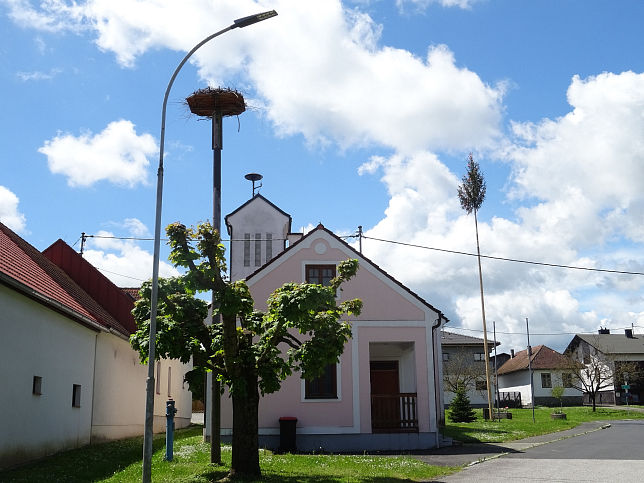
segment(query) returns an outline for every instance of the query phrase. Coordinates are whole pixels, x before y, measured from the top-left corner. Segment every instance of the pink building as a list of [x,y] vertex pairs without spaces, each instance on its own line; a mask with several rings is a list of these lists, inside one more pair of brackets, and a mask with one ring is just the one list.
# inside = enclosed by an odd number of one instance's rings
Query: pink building
[[[341,299],[361,298],[364,304],[363,313],[352,322],[352,338],[346,345],[339,363],[329,366],[324,376],[308,383],[295,374],[283,382],[281,391],[262,397],[259,410],[260,445],[274,448],[279,446],[280,417],[297,417],[297,446],[299,450],[355,451],[432,448],[440,444],[439,426],[444,420],[441,365],[440,326],[447,320],[442,313],[320,224],[305,236],[291,233],[291,217],[259,194],[225,218],[231,240],[231,279],[245,278],[259,310],[265,309],[265,302],[271,293],[285,282],[307,282],[324,284],[334,276],[337,263],[347,259],[358,259],[360,267],[356,277],[342,287]],[[231,401],[225,396],[222,401],[222,435],[230,434],[232,423]]]

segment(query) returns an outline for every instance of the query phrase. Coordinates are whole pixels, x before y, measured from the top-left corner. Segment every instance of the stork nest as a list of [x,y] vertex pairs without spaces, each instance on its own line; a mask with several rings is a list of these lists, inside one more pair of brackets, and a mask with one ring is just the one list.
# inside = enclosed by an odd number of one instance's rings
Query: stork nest
[[237,91],[230,89],[208,87],[196,91],[186,99],[191,112],[199,116],[208,117],[213,117],[214,113],[219,113],[223,116],[233,116],[238,115],[244,112],[246,107],[243,95]]

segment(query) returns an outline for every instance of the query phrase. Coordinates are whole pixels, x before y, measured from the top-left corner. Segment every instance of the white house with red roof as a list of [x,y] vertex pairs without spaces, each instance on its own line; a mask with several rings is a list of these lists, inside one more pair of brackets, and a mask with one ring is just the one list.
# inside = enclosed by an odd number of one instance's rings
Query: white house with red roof
[[[338,363],[329,365],[323,377],[306,382],[296,373],[284,381],[280,390],[261,399],[259,407],[260,444],[275,448],[279,446],[280,417],[297,418],[297,449],[305,450],[351,451],[416,449],[431,448],[441,444],[439,428],[444,419],[441,365],[440,328],[447,318],[440,311],[396,280],[321,224],[305,235],[291,233],[291,217],[258,194],[225,218],[231,240],[231,278],[245,277],[258,310],[266,310],[265,302],[273,291],[286,282],[327,284],[334,275],[338,262],[356,258],[359,262],[358,274],[343,286],[339,299],[360,298],[364,304],[362,314],[351,321],[352,334]],[[230,434],[232,427],[232,411],[230,400],[226,396],[222,402],[222,434]],[[261,228],[254,223],[262,219]]]
[[[133,298],[117,287],[60,239],[42,253],[5,226],[0,223],[0,363],[0,379],[3,385],[3,395],[0,399],[0,412],[3,422],[0,440],[0,468],[10,467],[35,458],[96,442],[142,434],[144,426],[146,366],[140,364],[138,354],[130,348],[129,335],[136,329],[132,316]],[[155,400],[155,431],[165,428],[165,400],[173,398],[178,409],[176,427],[189,425],[191,414],[191,397],[182,377],[191,368],[176,361],[163,360],[157,363],[157,394]]]
[[[571,367],[575,364],[570,358],[544,345],[539,345],[534,347],[518,352],[498,368],[498,384],[502,401],[505,393],[512,393],[517,392],[521,394],[521,402],[522,406],[543,405],[553,406],[560,403],[552,395],[552,388],[556,386],[562,386],[564,390],[561,402],[565,405],[582,405],[582,392],[573,387],[574,378]],[[530,370],[532,370],[532,385]]]

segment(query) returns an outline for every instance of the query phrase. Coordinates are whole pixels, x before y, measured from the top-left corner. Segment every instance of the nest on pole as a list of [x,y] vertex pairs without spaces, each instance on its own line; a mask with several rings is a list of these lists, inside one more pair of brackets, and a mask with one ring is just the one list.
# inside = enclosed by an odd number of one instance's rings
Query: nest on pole
[[212,117],[216,113],[220,113],[222,117],[239,115],[245,111],[246,105],[242,94],[232,89],[216,88],[207,87],[196,91],[186,99],[191,112],[199,116],[208,117]]

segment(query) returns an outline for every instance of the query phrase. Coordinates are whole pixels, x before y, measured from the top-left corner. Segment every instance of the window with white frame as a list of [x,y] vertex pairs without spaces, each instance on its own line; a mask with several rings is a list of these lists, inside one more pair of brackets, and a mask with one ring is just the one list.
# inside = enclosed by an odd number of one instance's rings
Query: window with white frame
[[326,366],[322,375],[314,379],[305,381],[305,399],[337,399],[337,365],[333,363]]
[[485,355],[483,352],[477,353],[479,352],[475,353],[474,354],[474,360],[477,361],[484,361],[485,359]]
[[551,374],[549,373],[541,373],[541,387],[544,388],[551,388],[552,386],[552,381]]

